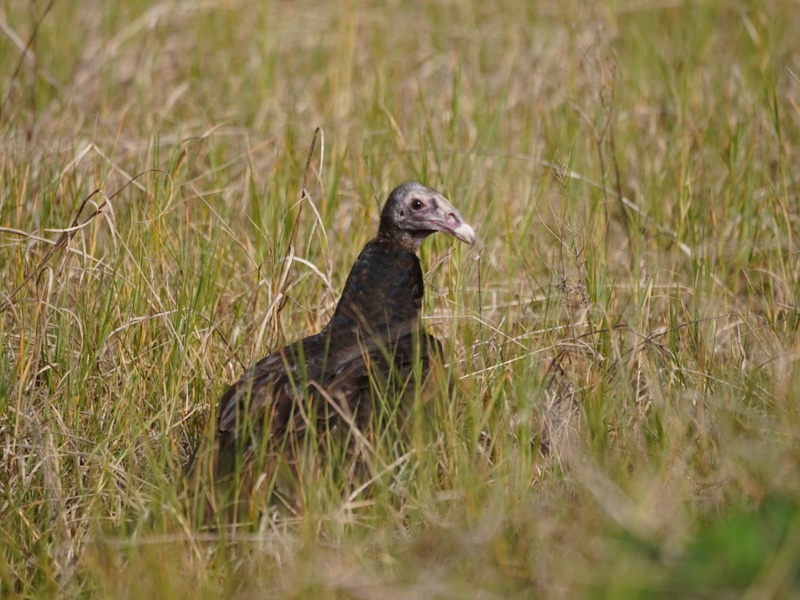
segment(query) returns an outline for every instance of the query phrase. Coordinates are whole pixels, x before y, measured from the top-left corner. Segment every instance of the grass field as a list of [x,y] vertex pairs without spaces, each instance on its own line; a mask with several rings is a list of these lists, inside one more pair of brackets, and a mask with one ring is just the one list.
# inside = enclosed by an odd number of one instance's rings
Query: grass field
[[[800,6],[795,0],[543,2],[373,2],[7,0],[0,13],[0,597],[204,598],[800,598],[800,28]],[[440,234],[424,244],[426,326],[445,342],[453,391],[443,382],[407,444],[380,443],[372,457],[379,476],[358,489],[337,469],[308,469],[295,511],[272,514],[238,528],[206,527],[181,498],[181,466],[214,417],[218,397],[246,366],[280,345],[317,330],[329,319],[353,259],[376,230],[379,207],[394,184],[415,178],[442,191],[477,230],[481,242],[471,249]],[[322,131],[307,169],[307,158],[316,127]]]

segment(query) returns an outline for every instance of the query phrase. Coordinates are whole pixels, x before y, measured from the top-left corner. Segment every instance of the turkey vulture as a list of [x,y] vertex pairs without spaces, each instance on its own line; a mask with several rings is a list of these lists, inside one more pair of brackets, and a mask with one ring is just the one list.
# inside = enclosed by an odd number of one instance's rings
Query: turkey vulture
[[370,381],[376,374],[401,383],[409,380],[416,355],[423,372],[429,368],[428,354],[442,351],[438,340],[424,331],[419,319],[423,289],[423,273],[416,253],[425,238],[439,230],[469,244],[475,241],[475,232],[442,194],[419,183],[411,182],[400,185],[391,192],[382,210],[377,236],[366,244],[353,265],[332,318],[321,331],[272,353],[255,364],[223,394],[219,402],[212,469],[216,480],[222,481],[249,465],[262,453],[288,451],[287,438],[295,438],[313,424],[315,431],[324,430],[343,420],[360,427],[369,419],[373,401]]

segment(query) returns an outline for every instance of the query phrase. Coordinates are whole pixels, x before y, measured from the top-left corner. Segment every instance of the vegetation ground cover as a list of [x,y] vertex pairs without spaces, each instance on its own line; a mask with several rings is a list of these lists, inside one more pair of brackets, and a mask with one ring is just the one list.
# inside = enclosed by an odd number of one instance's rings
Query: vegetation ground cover
[[[800,423],[798,206],[800,150],[800,10],[796,2],[476,2],[453,0],[428,3],[198,1],[56,2],[9,0],[0,10],[0,597],[332,597],[351,598],[800,597]],[[270,514],[232,531],[204,526],[181,498],[182,463],[205,432],[221,393],[254,359],[325,324],[359,248],[374,234],[380,204],[393,185],[414,178],[443,191],[480,234],[480,243],[470,250],[440,236],[425,243],[426,326],[444,341],[450,369],[409,447],[384,444],[374,451],[380,477],[354,489],[338,469],[308,471],[295,513]],[[322,131],[309,165],[305,161],[316,128]]]

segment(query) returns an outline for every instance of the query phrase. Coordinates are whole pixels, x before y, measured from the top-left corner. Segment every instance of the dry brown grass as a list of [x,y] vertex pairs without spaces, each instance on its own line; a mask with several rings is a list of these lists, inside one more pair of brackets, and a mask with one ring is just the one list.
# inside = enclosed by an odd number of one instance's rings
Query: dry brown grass
[[[135,2],[11,2],[0,7],[0,453],[0,596],[198,597],[623,597],[646,595],[790,597],[798,593],[800,479],[798,335],[798,141],[800,137],[800,12],[791,0],[762,3],[435,3]],[[265,352],[326,323],[356,252],[373,233],[380,203],[393,184],[416,178],[444,191],[478,230],[483,244],[471,251],[436,238],[422,250],[427,272],[426,322],[446,343],[458,392],[442,394],[407,455],[387,446],[377,458],[387,469],[361,497],[342,496],[338,471],[309,473],[301,513],[268,517],[233,534],[204,530],[179,500],[181,467],[226,384]],[[316,126],[325,131],[301,200],[307,150]]]

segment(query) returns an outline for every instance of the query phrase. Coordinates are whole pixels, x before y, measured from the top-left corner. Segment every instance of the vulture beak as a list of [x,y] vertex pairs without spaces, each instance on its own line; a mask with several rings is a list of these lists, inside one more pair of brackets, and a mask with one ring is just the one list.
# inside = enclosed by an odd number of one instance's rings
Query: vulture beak
[[452,204],[442,196],[437,197],[437,215],[436,224],[438,229],[453,236],[457,239],[470,245],[474,244],[476,237],[474,229],[468,224],[465,221],[458,211],[454,208]]
[[476,238],[474,229],[469,225],[462,221],[462,223],[451,232],[453,236],[461,241],[466,243],[470,245],[474,244]]

